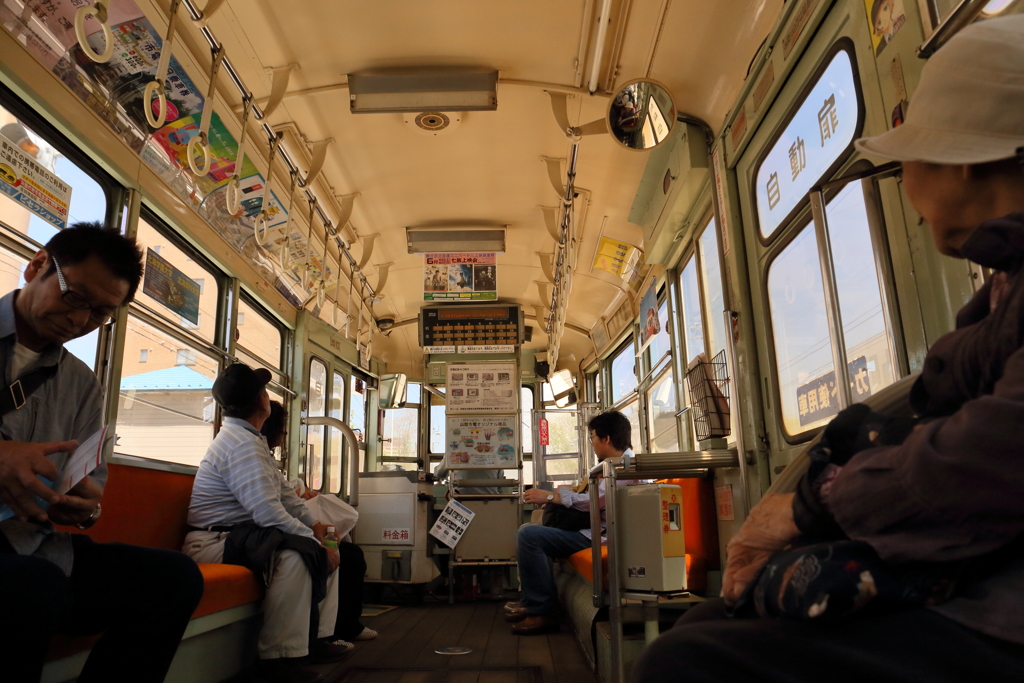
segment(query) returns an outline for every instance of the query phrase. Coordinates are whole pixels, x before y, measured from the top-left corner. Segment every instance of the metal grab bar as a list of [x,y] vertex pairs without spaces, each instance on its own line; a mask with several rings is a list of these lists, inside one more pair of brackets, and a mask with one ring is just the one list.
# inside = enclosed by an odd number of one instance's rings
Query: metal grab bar
[[649,472],[656,471],[691,470],[697,468],[726,468],[739,467],[739,457],[738,452],[735,448],[685,452],[634,454],[634,466],[619,474],[619,478],[629,478],[629,472],[645,473],[644,478],[650,478]]
[[303,418],[301,423],[312,426],[321,425],[334,427],[340,430],[348,442],[350,453],[348,487],[348,503],[353,507],[358,507],[359,479],[359,450],[357,437],[352,429],[338,418],[321,416]]
[[943,45],[956,33],[967,25],[977,17],[990,0],[963,0],[935,30],[929,38],[917,50],[918,58],[928,58]]

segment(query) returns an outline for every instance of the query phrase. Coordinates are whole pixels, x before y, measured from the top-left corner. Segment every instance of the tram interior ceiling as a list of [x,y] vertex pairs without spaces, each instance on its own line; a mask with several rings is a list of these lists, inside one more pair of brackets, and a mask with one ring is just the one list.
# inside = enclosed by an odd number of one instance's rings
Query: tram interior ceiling
[[[104,424],[118,436],[104,455],[111,472],[93,539],[181,549],[192,479],[227,417],[213,397],[214,381],[236,361],[268,372],[267,395],[285,407],[283,434],[270,457],[296,489],[359,518],[349,538],[363,550],[371,596],[414,604],[364,618],[380,639],[357,644],[349,660],[313,672],[333,682],[380,668],[453,670],[435,651],[468,646],[481,683],[527,676],[539,660],[542,678],[623,683],[634,660],[680,612],[722,593],[727,549],[759,502],[800,478],[811,445],[841,411],[858,402],[895,415],[937,341],[956,325],[960,305],[1000,286],[994,270],[937,253],[913,201],[911,166],[870,154],[860,141],[908,126],[928,72],[962,31],[1024,12],[1024,0],[675,0],[613,0],[411,3],[396,12],[385,3],[212,0],[0,0],[0,295],[30,285],[35,254],[55,235],[79,222],[96,221],[132,236],[144,254],[144,276],[134,300],[66,349],[95,371],[102,387]],[[564,630],[513,648],[498,603],[520,598],[519,528],[542,518],[543,495],[596,489],[600,481],[626,484],[590,517],[591,544],[554,565]],[[223,683],[251,665],[262,607],[254,577],[240,566],[206,580],[212,597],[193,617],[167,681]],[[93,644],[71,638],[54,647],[41,680],[62,683],[79,677]],[[602,461],[589,424],[607,410],[629,421],[629,449]],[[85,284],[59,278],[65,302]]]

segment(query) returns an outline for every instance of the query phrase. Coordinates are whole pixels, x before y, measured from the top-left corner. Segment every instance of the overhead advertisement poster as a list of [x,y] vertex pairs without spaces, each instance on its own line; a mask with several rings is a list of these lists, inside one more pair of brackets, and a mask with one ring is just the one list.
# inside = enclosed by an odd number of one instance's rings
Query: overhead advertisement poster
[[640,349],[636,355],[640,355],[661,331],[660,318],[659,320],[656,282],[652,281],[640,304]]
[[425,253],[424,268],[424,301],[485,301],[497,299],[496,273],[496,252],[467,252],[463,253]]
[[516,451],[518,419],[515,415],[507,416],[446,416],[446,456],[448,469],[467,469],[476,468],[505,469],[517,467]]
[[5,137],[0,135],[0,190],[16,202],[55,227],[62,229],[66,227],[72,189],[55,174],[42,166],[16,144]]
[[448,414],[457,413],[510,413],[515,414],[518,409],[518,379],[514,362],[447,364],[446,399],[446,409]]
[[200,288],[198,283],[187,276],[151,249],[147,249],[147,253],[143,292],[195,325],[199,324],[199,306]]
[[602,237],[599,243],[592,269],[601,270],[621,278],[629,283],[634,290],[639,288],[649,269],[644,260],[644,252],[639,248],[629,244],[605,237]]

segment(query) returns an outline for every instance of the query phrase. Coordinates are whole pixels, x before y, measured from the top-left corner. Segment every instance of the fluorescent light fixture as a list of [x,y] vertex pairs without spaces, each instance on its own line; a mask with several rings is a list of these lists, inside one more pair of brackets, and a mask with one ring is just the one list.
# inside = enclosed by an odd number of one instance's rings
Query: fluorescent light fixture
[[479,252],[505,252],[505,236],[507,226],[492,227],[406,227],[408,253]]
[[440,111],[444,112],[465,111],[492,111],[497,109],[496,86],[499,72],[487,70],[448,70],[403,69],[399,70],[374,71],[347,75],[350,98],[350,109],[352,113],[371,113]]

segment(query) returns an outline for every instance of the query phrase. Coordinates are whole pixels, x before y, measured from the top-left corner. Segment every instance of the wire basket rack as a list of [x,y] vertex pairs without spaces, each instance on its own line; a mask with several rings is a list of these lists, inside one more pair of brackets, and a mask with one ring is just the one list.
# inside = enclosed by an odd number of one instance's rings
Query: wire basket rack
[[703,353],[697,356],[688,366],[686,376],[693,412],[693,420],[697,440],[702,441],[713,438],[727,437],[730,433],[730,422],[729,381],[728,368],[724,349],[709,361]]

